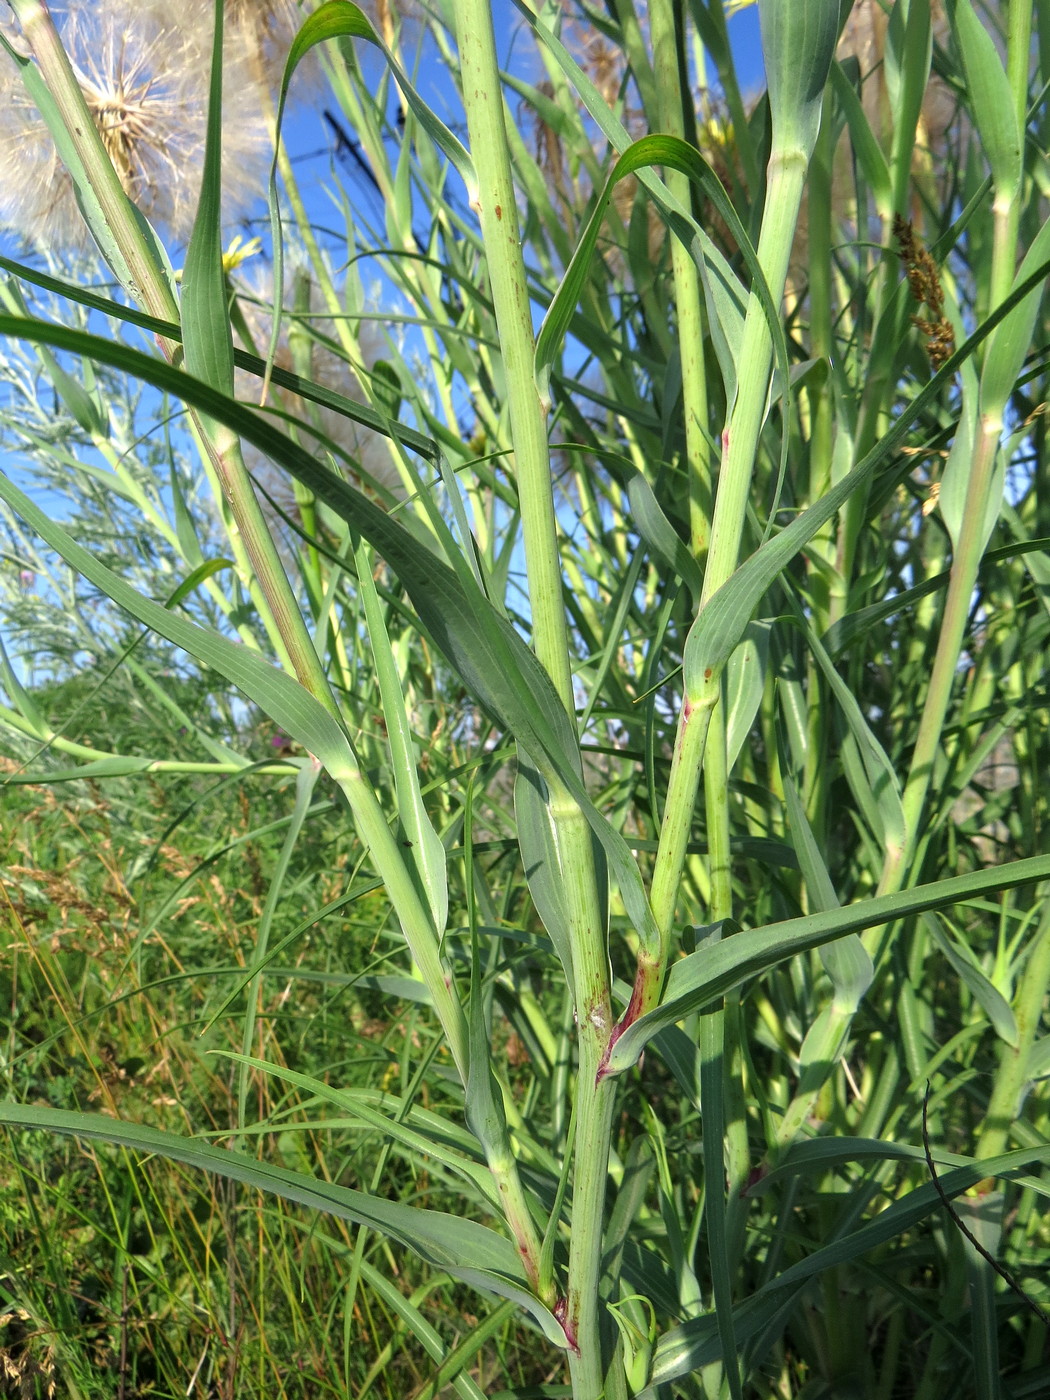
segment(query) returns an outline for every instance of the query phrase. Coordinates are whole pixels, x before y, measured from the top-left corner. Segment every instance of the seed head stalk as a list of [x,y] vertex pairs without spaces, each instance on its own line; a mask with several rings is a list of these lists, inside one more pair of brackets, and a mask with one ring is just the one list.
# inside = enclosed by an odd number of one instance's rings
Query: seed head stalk
[[[838,35],[840,10],[836,0],[759,0],[772,120],[772,147],[767,169],[766,193],[757,257],[775,307],[782,302],[808,165],[819,132],[822,98]],[[700,607],[704,607],[737,568],[760,435],[764,421],[773,353],[772,334],[757,293],[752,290],[736,358],[736,393],[722,437],[722,456]],[[720,700],[722,675],[709,672],[698,678],[689,677],[680,715],[653,878],[652,905],[662,940],[658,965],[640,966],[634,993],[639,1013],[650,1009],[658,1000],[670,950],[670,935],[713,710]],[[719,777],[707,815],[724,829],[710,836],[720,850],[728,850],[728,793]],[[710,909],[714,919],[728,915],[729,883],[720,879],[712,894],[728,906]],[[716,732],[724,749],[724,724]],[[716,775],[725,771],[724,757],[716,768]]]
[[[689,484],[690,546],[695,557],[702,563],[707,547],[711,519],[712,467],[707,437],[708,403],[700,278],[695,261],[681,240],[673,237],[671,247],[683,394],[687,476]],[[679,55],[685,53],[684,8],[680,0],[652,0],[649,13],[654,56],[658,118],[662,131],[685,140],[687,132]],[[688,177],[678,170],[667,170],[664,177],[670,191],[686,209],[691,203],[691,186]]]
[[[748,498],[767,397],[772,359],[772,339],[757,294],[751,295],[739,354],[737,398],[722,438],[723,451],[701,602],[701,609],[734,572],[739,557]],[[651,975],[640,1010],[656,1005],[669,950],[670,935],[714,707],[720,702],[721,677],[711,675],[694,694],[685,696],[680,714],[652,887],[652,907],[663,941],[660,969]],[[808,159],[805,150],[775,150],[769,164],[765,211],[757,254],[776,305],[783,295],[794,231],[800,206]],[[731,896],[728,881],[720,879],[712,897],[719,901],[710,910],[713,921],[729,916]],[[728,822],[727,793],[720,783],[707,816],[724,826]],[[716,838],[720,850],[728,847],[728,831]],[[724,725],[717,729],[724,749]]]

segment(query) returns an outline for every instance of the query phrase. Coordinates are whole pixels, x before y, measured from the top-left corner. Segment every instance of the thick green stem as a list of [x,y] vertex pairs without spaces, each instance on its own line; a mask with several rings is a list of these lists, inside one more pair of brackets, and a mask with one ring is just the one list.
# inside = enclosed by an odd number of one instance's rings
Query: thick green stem
[[[516,194],[512,177],[491,6],[484,0],[456,0],[455,10],[465,110],[478,190],[476,199],[503,365],[521,516],[534,646],[570,717],[576,715],[545,412],[534,382],[534,340],[532,310],[522,252]],[[576,1090],[577,1140],[573,1193],[573,1226],[564,1324],[571,1346],[574,1389],[578,1397],[598,1397],[602,1387],[602,1354],[598,1300],[613,1088],[597,1078],[612,1032],[609,963],[595,872],[591,832],[576,803],[558,784],[551,784],[549,808],[560,863],[572,949],[579,1041],[579,1066]]]
[[[993,253],[988,306],[989,311],[999,305],[1009,293],[1016,269],[1018,237],[1021,210],[1020,185],[1012,182],[1007,187],[996,190],[993,207],[994,215]],[[1032,0],[1010,0],[1007,31],[1007,75],[1019,131],[1023,132],[1026,124],[1032,29]]]
[[[671,247],[683,395],[687,473],[689,485],[690,548],[701,562],[708,545],[713,491],[712,470],[707,434],[708,406],[701,285],[696,263],[682,241],[673,237]],[[687,135],[679,57],[684,51],[684,18],[681,0],[652,0],[649,12],[654,58],[658,118],[661,130],[684,139]],[[676,170],[665,171],[665,182],[676,199],[687,209],[691,203],[691,186],[687,175]]]
[[662,962],[666,960],[678,891],[692,825],[700,773],[713,711],[713,706],[693,707],[685,703],[680,716],[650,897],[651,908],[663,941]]
[[615,1080],[597,1080],[597,1072],[604,1056],[603,1037],[581,1024],[579,1040],[579,1074],[576,1103],[577,1122],[568,1282],[564,1324],[570,1345],[569,1360],[574,1400],[601,1400],[604,1388],[604,1361],[602,1349],[599,1286],[602,1265],[604,1204],[609,1158],[612,1117],[615,1101]]
[[[722,439],[723,451],[701,605],[701,609],[737,568],[759,436],[763,425],[773,352],[770,330],[757,295],[751,295],[738,360],[738,395]],[[661,968],[665,968],[670,934],[713,707],[718,697],[717,678],[700,702],[698,697],[686,697],[680,716],[652,885],[652,911],[662,935]],[[769,165],[765,211],[757,254],[775,303],[782,299],[807,166],[807,154],[800,149],[775,150]],[[639,1012],[649,1009],[658,999],[662,974],[648,976]]]
[[455,12],[468,131],[478,183],[477,207],[503,362],[529,588],[534,647],[571,715],[574,705],[546,419],[533,377],[534,341],[532,310],[522,251],[516,192],[512,177],[491,7],[486,0],[456,0]]

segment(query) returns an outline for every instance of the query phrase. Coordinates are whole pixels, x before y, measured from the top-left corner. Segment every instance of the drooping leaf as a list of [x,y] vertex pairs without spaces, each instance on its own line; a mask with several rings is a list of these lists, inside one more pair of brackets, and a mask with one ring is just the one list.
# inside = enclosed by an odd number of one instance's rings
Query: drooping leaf
[[417,1208],[348,1188],[176,1134],[107,1117],[3,1101],[0,1105],[0,1122],[16,1128],[37,1129],[123,1146],[148,1154],[155,1154],[235,1181],[317,1211],[361,1224],[409,1249],[429,1263],[478,1288],[511,1299],[530,1312],[552,1344],[565,1348],[565,1333],[551,1313],[528,1292],[513,1243],[469,1218]]
[[[564,785],[585,816],[602,847],[629,916],[647,946],[657,947],[660,940],[637,866],[624,838],[595,808],[584,788],[572,724],[543,666],[507,620],[495,609],[467,571],[456,573],[398,521],[292,441],[260,415],[163,362],[92,335],[43,322],[0,316],[0,333],[55,345],[114,365],[181,398],[227,426],[283,466],[364,537],[387,559],[411,598],[430,635],[469,690],[546,772]],[[356,760],[342,727],[297,682],[224,637],[166,613],[82,549],[10,482],[0,475],[0,493],[65,559],[139,620],[225,675],[260,705],[338,779]]]

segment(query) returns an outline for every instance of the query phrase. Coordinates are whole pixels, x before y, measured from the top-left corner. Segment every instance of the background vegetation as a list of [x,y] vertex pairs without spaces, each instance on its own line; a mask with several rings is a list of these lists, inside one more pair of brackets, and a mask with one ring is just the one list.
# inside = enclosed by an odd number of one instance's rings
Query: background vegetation
[[[720,0],[518,6],[499,112],[485,6],[225,5],[225,109],[211,84],[212,4],[58,6],[11,0],[0,207],[26,244],[0,284],[4,405],[0,990],[0,1394],[20,1397],[558,1395],[1023,1399],[1047,1393],[1048,907],[1050,512],[1045,469],[1049,9],[1043,2],[761,0],[768,95],[741,90]],[[287,83],[334,134],[328,208],[302,195],[290,160],[277,159],[283,263],[218,229],[263,191]],[[77,145],[74,90],[91,116]]]

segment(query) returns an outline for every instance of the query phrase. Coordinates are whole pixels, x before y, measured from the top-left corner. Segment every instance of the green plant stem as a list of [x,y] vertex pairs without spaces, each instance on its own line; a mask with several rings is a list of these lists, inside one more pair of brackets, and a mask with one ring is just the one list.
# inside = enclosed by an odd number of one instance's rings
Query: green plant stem
[[[826,362],[830,379],[835,351],[832,317],[832,249],[831,245],[833,136],[830,121],[822,121],[810,166],[807,199],[809,282],[808,286],[810,355]],[[806,655],[807,740],[802,788],[804,808],[821,845],[825,827],[830,766],[826,760],[825,696],[819,668],[811,654]],[[809,414],[809,501],[819,500],[831,486],[834,439],[833,399],[830,384],[825,382],[807,390]],[[835,534],[833,521],[828,523],[811,543],[807,565],[807,581],[815,631],[823,634],[830,622],[830,581],[835,560]]]
[[[650,895],[652,912],[663,939],[662,960],[666,960],[680,881],[692,828],[696,797],[707,738],[712,719],[713,706],[692,706],[686,700],[680,716],[667,791],[659,844]],[[653,1006],[659,993],[658,986],[652,1001]]]
[[[1006,188],[996,189],[993,202],[994,236],[988,307],[993,310],[1009,295],[1015,272],[1021,208],[1020,187],[1012,182]],[[1014,104],[1014,112],[1019,131],[1023,133],[1026,126],[1033,12],[1032,0],[1009,0],[1007,27],[1007,78]],[[1023,160],[1020,173],[1023,182]]]
[[[522,252],[516,193],[512,177],[491,7],[485,0],[456,0],[455,13],[468,132],[478,183],[477,206],[504,369],[527,570],[534,647],[571,718],[575,709],[545,414],[533,379],[534,339],[531,304]],[[602,1379],[602,1356],[598,1293],[613,1090],[596,1079],[612,1032],[608,956],[595,875],[591,832],[575,801],[552,784],[548,803],[562,870],[576,984],[579,1060],[576,1091],[577,1139],[573,1193],[573,1223],[565,1327],[572,1343],[573,1384],[578,1397],[599,1397]]]
[[[701,609],[737,567],[759,436],[763,424],[773,351],[771,336],[757,294],[750,297],[738,363],[738,395],[722,440],[722,458],[701,605]],[[687,695],[680,714],[652,883],[652,908],[662,940],[658,967],[645,970],[639,997],[639,1015],[657,1003],[670,947],[670,935],[713,709],[719,698],[719,679],[712,676],[702,701]],[[808,162],[805,150],[793,148],[775,150],[769,164],[766,203],[757,255],[776,305],[782,299]]]
[[1007,1150],[1011,1127],[1017,1119],[1022,1092],[1028,1076],[1028,1062],[1039,1028],[1050,981],[1050,908],[1048,908],[1027,954],[1027,960],[1014,1005],[1018,1038],[1016,1047],[1002,1041],[999,1066],[975,1154],[979,1158],[991,1157]]
[[[37,0],[16,0],[16,12],[70,131],[82,163],[99,198],[109,228],[132,275],[138,301],[151,315],[178,322],[180,313],[164,273],[147,246],[133,209],[96,129],[78,83],[46,8]],[[196,413],[193,417],[208,456],[216,472],[266,602],[262,614],[279,649],[290,658],[297,680],[338,718],[339,710],[247,473],[236,434]],[[386,885],[411,951],[429,989],[459,1072],[466,1079],[467,1040],[464,1017],[450,975],[442,964],[430,916],[416,891],[397,843],[373,789],[356,767],[332,774],[346,796],[360,832]],[[167,358],[174,360],[181,352],[180,346],[161,342]]]
[[[516,197],[509,159],[502,94],[490,6],[483,0],[457,0],[455,12],[471,150],[478,180],[478,209],[504,368],[518,488],[535,649],[571,718],[575,710],[546,420],[533,375],[534,345],[531,305],[522,252]],[[551,784],[549,807],[561,859],[571,923],[580,946],[573,956],[592,971],[588,990],[577,998],[578,1020],[608,1019],[610,1003],[608,962],[596,884],[591,833],[574,800],[557,784]]]
[[608,1171],[612,1117],[615,1104],[614,1080],[597,1080],[598,1069],[604,1056],[608,1036],[581,1024],[579,1038],[579,1071],[575,1107],[577,1117],[572,1218],[565,1325],[570,1344],[569,1361],[574,1400],[601,1400],[604,1388],[604,1362],[602,1350],[599,1284],[601,1275],[605,1187]]
[[981,415],[974,449],[958,546],[953,559],[945,607],[935,657],[903,797],[904,829],[902,844],[888,851],[878,893],[892,893],[903,887],[917,843],[923,813],[957,670],[983,547],[985,518],[1003,420]]
[[[180,319],[174,295],[145,239],[134,207],[103,144],[79,84],[44,0],[10,0],[11,7],[59,112],[69,138],[87,174],[94,194],[124,265],[113,268],[132,298],[153,316],[178,323]],[[170,360],[181,350],[175,342],[162,342],[162,349]]]
[[534,343],[532,311],[522,251],[516,192],[511,171],[491,6],[484,0],[456,0],[455,11],[467,124],[478,183],[478,213],[502,355],[521,516],[535,650],[571,716],[574,702],[545,414],[533,379]]
[[[12,0],[14,10],[94,194],[119,257],[115,270],[136,302],[153,317],[178,323],[181,319],[177,302],[157,254],[151,249],[135,209],[104,146],[51,16],[41,0]],[[257,582],[266,605],[260,611],[278,653],[289,660],[299,681],[336,716],[336,703],[250,481],[235,434],[193,412],[194,424],[236,523],[236,536],[243,542],[250,566],[243,574],[245,584]],[[180,362],[183,350],[177,343],[157,339],[163,354],[172,363]]]
[[[965,635],[965,629],[987,533],[985,528],[1006,412],[1006,399],[1012,387],[1001,389],[993,375],[994,390],[988,398],[983,377],[978,390],[978,410],[963,511],[951,567],[950,578],[936,654],[903,797],[905,825],[901,847],[888,850],[878,892],[885,894],[902,888],[915,855],[919,829],[939,747]],[[1010,292],[1015,273],[1020,200],[1018,181],[1011,173],[993,193],[993,231],[989,310],[994,310]],[[1008,73],[1016,112],[1022,129],[1027,105],[1028,74],[1031,34],[1031,6],[1028,0],[1012,0],[1009,17]]]
[[[711,518],[712,488],[712,466],[706,431],[709,417],[703,330],[703,312],[700,280],[696,262],[679,238],[671,238],[671,248],[682,380],[687,473],[689,488],[690,549],[701,563],[706,552]],[[658,118],[662,131],[683,139],[687,137],[679,55],[684,52],[684,15],[681,0],[651,0],[649,15],[654,56]],[[691,202],[691,184],[685,173],[667,169],[664,180],[672,194],[687,209]]]
[[413,958],[432,998],[460,1077],[466,1083],[469,1058],[466,1022],[450,973],[443,964],[431,914],[403,859],[402,850],[371,784],[359,771],[346,770],[330,773],[347,798],[358,833],[368,848],[386,888]]

